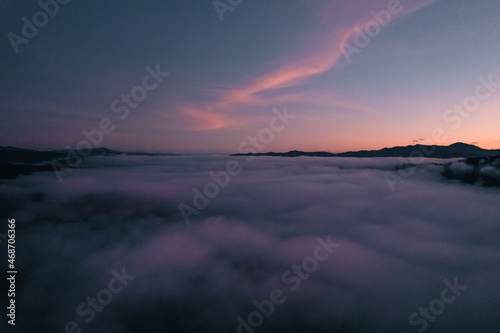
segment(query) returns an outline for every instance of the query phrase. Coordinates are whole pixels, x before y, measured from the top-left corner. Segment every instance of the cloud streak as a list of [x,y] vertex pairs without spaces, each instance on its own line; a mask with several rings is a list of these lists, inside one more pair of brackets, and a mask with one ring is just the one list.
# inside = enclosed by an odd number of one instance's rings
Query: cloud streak
[[[234,126],[241,124],[233,114],[238,108],[252,106],[273,105],[269,103],[284,104],[299,100],[303,103],[317,104],[316,92],[308,92],[297,95],[282,94],[281,89],[302,85],[315,76],[333,69],[338,65],[344,57],[344,45],[355,36],[357,32],[374,19],[369,10],[359,10],[363,8],[373,8],[373,11],[385,10],[392,1],[381,0],[374,2],[367,2],[362,4],[343,1],[336,1],[330,4],[315,4],[317,13],[315,29],[310,32],[311,37],[294,55],[285,57],[266,73],[242,83],[223,88],[211,89],[211,93],[217,96],[215,101],[194,104],[190,103],[177,105],[177,110],[181,115],[190,120],[192,130],[211,130]],[[401,13],[391,18],[393,22],[436,1],[424,1],[418,3],[400,4]],[[324,94],[322,106],[331,108],[340,107],[345,103],[330,94]]]

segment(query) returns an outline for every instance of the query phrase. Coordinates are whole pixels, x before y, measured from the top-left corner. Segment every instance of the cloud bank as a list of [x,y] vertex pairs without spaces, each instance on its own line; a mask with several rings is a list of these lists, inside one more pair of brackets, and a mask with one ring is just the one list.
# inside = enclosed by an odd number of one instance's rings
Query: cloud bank
[[[394,193],[389,190],[383,173],[397,167],[400,161],[390,158],[282,158],[260,157],[249,163],[246,157],[206,156],[145,157],[123,156],[90,158],[61,184],[51,172],[44,172],[0,182],[1,216],[17,219],[17,261],[20,273],[16,298],[18,313],[16,332],[64,332],[67,322],[74,322],[82,332],[374,332],[499,332],[500,325],[496,319],[500,302],[500,269],[498,188],[465,184],[441,176],[443,167],[426,160]],[[238,160],[243,171],[186,226],[177,205],[192,200],[192,188],[202,188],[210,179],[209,172],[224,170],[228,160]],[[327,248],[318,248],[318,238],[340,244],[327,258]],[[457,296],[444,281],[468,287]],[[256,328],[247,323],[260,321],[255,303],[263,305],[261,324]],[[271,315],[265,316],[267,301],[274,297],[276,301]],[[445,288],[444,299],[456,298],[441,310],[439,301]],[[117,273],[135,277],[121,283]],[[98,301],[94,311],[88,298]]]

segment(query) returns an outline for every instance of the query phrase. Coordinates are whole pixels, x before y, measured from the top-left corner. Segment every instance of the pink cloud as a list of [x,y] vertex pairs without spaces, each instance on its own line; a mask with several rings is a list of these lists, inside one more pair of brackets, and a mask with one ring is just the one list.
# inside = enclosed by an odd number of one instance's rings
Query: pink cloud
[[[280,88],[291,87],[304,82],[316,75],[334,69],[344,57],[343,46],[354,37],[358,30],[374,19],[370,12],[383,10],[387,9],[389,1],[383,0],[352,3],[348,1],[336,1],[332,3],[317,5],[316,10],[316,29],[311,34],[310,42],[302,46],[303,51],[284,60],[267,74],[256,77],[233,88],[220,88],[215,90],[216,101],[202,104],[180,104],[177,108],[178,112],[187,120],[189,128],[195,130],[211,130],[240,125],[242,121],[235,118],[233,111],[243,106],[258,106],[282,104],[294,102],[321,104],[327,107],[344,107],[373,112],[367,107],[326,94],[276,94],[276,90]],[[436,1],[428,0],[417,3],[411,3],[404,5],[400,14],[391,18],[391,22],[401,18]],[[261,95],[271,91],[275,92],[272,97]]]

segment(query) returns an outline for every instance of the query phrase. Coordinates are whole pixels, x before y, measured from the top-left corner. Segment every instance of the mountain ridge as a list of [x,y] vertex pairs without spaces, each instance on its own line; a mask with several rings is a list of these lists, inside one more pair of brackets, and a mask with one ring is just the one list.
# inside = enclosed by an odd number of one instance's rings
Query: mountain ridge
[[[20,148],[9,146],[0,146],[0,179],[12,179],[20,175],[28,175],[40,171],[50,171],[54,170],[52,163],[56,162],[64,167],[70,167],[67,161],[75,151],[69,149],[41,151],[32,149]],[[168,153],[123,152],[105,148],[93,148],[87,156],[79,156],[83,159],[93,156],[116,156],[120,155],[137,156],[176,156],[176,154]]]
[[[496,150],[491,150],[483,149],[474,145],[459,142],[446,146],[416,144],[418,145],[399,146],[388,148],[384,148],[377,150],[370,150],[352,151],[340,153],[333,153],[321,151],[309,152],[294,150],[284,153],[277,152],[238,154],[231,154],[231,156],[263,156],[286,157],[297,157],[301,156],[312,157],[355,157],[359,158],[380,157],[426,157],[447,159],[454,158],[464,158],[468,159],[500,156],[500,149]],[[67,165],[68,157],[75,151],[69,149],[44,151],[6,146],[0,146],[0,179],[12,179],[22,174],[27,175],[40,171],[49,171],[53,170],[52,164],[56,162],[63,166]],[[177,154],[167,153],[123,152],[106,148],[94,148],[86,157],[81,156],[82,159],[92,156],[117,156],[121,155],[138,156],[177,156]]]
[[422,144],[403,146],[387,147],[377,150],[370,150],[350,151],[341,153],[319,152],[307,152],[294,150],[284,153],[269,152],[265,153],[244,153],[232,154],[232,156],[264,156],[287,157],[297,157],[301,156],[316,157],[405,157],[419,157],[442,158],[474,158],[486,156],[495,156],[500,155],[500,149],[494,150],[483,149],[474,145],[468,144],[461,142],[457,142],[448,146],[432,145],[420,145]]

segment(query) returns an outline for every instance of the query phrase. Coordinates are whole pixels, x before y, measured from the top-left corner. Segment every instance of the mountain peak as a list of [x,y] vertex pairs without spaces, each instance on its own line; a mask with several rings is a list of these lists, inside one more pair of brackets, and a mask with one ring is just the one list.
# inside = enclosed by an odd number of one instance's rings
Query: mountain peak
[[448,147],[473,147],[480,148],[474,145],[468,144],[461,142],[457,142],[452,144]]

